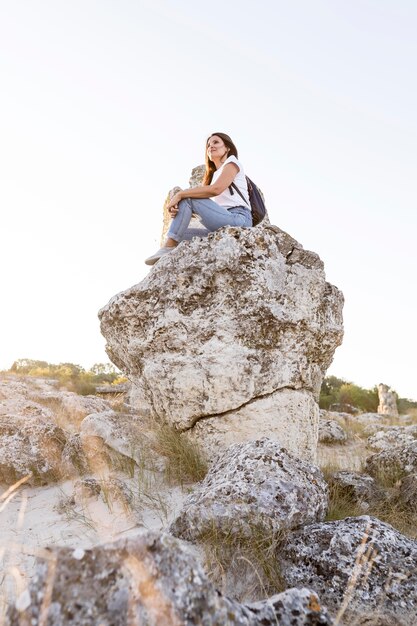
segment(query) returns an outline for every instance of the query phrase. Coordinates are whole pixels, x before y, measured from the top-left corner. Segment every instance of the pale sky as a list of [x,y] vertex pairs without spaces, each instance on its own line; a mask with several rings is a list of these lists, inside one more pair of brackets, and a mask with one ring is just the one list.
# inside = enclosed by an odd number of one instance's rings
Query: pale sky
[[324,259],[327,279],[345,293],[345,337],[328,372],[367,387],[384,381],[402,396],[417,399],[416,269],[417,63],[417,3],[413,0],[289,0],[195,2],[190,0],[0,0],[0,184],[1,246],[0,368],[9,368],[15,359],[24,357],[55,362],[71,361],[87,367],[107,359],[96,313],[115,294],[141,281],[150,269],[142,261],[159,246],[164,197],[174,185],[186,186],[192,167],[203,162],[206,136],[215,131],[224,131],[233,137],[246,171],[264,191],[271,221]]

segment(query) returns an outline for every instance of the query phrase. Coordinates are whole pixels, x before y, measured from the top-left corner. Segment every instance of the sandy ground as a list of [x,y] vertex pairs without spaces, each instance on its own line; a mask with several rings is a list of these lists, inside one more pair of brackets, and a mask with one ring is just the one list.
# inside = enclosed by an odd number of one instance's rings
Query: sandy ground
[[137,477],[130,478],[120,475],[129,497],[121,500],[103,492],[98,496],[87,497],[78,495],[74,499],[74,483],[70,481],[43,487],[28,487],[23,484],[7,497],[4,487],[0,492],[0,526],[0,626],[7,602],[14,601],[25,589],[33,574],[36,558],[41,556],[45,546],[70,546],[75,548],[87,548],[101,543],[113,541],[141,530],[164,530],[180,509],[187,492],[179,487],[168,487],[164,484],[148,484],[146,489],[138,483]]

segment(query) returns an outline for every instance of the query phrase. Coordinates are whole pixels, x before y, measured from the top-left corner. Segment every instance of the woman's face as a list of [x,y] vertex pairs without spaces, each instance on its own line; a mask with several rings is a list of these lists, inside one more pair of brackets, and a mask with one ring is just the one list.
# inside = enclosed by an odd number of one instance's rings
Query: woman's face
[[207,144],[207,154],[210,160],[216,159],[221,159],[225,156],[227,156],[228,150],[224,142],[221,138],[216,135],[213,135],[208,139]]

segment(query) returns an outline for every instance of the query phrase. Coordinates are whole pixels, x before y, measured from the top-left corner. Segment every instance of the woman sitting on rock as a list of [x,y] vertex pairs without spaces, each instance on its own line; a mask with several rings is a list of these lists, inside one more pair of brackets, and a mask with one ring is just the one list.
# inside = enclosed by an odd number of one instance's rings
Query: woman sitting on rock
[[[229,136],[223,133],[213,133],[206,142],[206,154],[205,158],[206,168],[203,185],[179,191],[171,198],[167,207],[173,218],[164,246],[144,261],[148,265],[153,265],[164,255],[171,252],[184,237],[193,213],[197,214],[208,231],[212,232],[224,226],[231,226],[248,227],[252,226],[252,217],[249,200],[246,178],[241,164],[238,160],[238,153],[236,147]],[[230,192],[229,187],[233,182],[238,191]]]

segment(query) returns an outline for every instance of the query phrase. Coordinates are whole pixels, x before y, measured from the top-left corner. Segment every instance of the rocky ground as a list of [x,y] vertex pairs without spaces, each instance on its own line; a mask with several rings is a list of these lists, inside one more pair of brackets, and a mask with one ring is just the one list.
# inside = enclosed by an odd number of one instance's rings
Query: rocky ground
[[178,454],[162,440],[156,424],[136,415],[125,403],[125,395],[81,396],[58,388],[56,381],[3,375],[0,380],[0,408],[1,624],[101,624],[111,626],[126,624],[292,624],[417,624],[417,557],[416,526],[417,428],[410,417],[391,418],[375,414],[356,415],[321,412],[318,466],[294,457],[276,441],[264,437],[252,442],[235,443],[219,454],[197,478],[196,461],[187,447],[181,465],[173,466],[169,455]]

